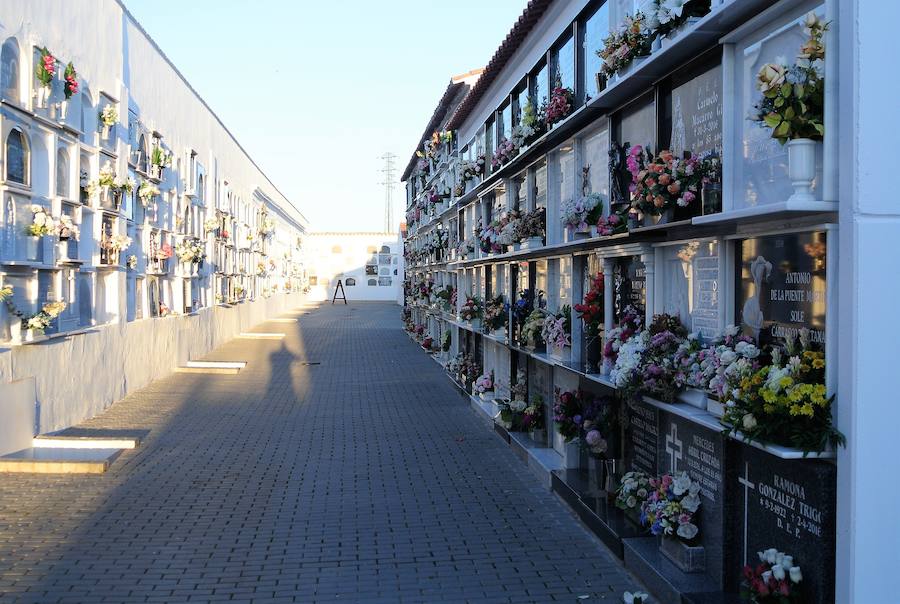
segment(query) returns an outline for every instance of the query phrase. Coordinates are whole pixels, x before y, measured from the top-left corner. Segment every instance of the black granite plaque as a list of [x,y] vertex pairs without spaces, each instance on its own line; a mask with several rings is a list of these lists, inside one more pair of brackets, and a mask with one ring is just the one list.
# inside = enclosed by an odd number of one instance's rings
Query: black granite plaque
[[720,589],[724,589],[725,549],[727,529],[726,517],[725,438],[722,433],[673,414],[660,411],[658,445],[659,473],[670,473],[677,476],[686,471],[691,478],[700,484],[701,505],[697,525],[699,529],[698,541],[706,549],[706,575]]
[[635,307],[642,315],[645,311],[646,301],[646,282],[645,267],[639,256],[629,256],[616,259],[613,270],[614,294],[614,312],[617,324],[625,308],[630,305]]
[[793,556],[795,566],[800,566],[803,577],[801,584],[802,602],[815,603],[833,602],[835,562],[836,467],[830,462],[814,460],[784,460],[747,445],[738,445],[734,459],[736,472],[732,479],[736,505],[732,517],[737,559],[731,578],[737,585],[740,580],[739,572],[745,563],[759,564],[758,552],[773,548]]
[[740,317],[742,329],[764,344],[795,337],[801,328],[809,328],[812,342],[825,343],[826,285],[826,236],[824,232],[806,232],[744,239],[738,242],[737,274],[736,316]]
[[628,405],[626,413],[625,438],[625,463],[628,471],[641,471],[651,476],[656,476],[658,471],[658,429],[659,413],[656,408],[640,402],[634,402]]
[[672,128],[669,149],[680,157],[685,151],[697,156],[709,151],[715,151],[721,158],[722,154],[722,65],[717,65],[672,90],[671,100],[672,106]]

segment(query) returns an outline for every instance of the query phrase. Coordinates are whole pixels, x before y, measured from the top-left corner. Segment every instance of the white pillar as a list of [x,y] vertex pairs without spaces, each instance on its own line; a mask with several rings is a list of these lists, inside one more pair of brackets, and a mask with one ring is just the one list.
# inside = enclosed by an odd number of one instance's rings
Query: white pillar
[[847,436],[847,447],[839,452],[838,478],[836,602],[900,602],[900,591],[896,587],[897,572],[900,567],[900,516],[889,512],[890,502],[900,501],[900,482],[893,478],[897,450],[897,433],[900,422],[900,402],[896,379],[896,342],[900,341],[900,322],[898,318],[900,247],[900,209],[896,187],[890,177],[878,172],[887,165],[900,137],[900,80],[896,76],[895,53],[885,49],[885,41],[896,39],[895,26],[884,14],[885,3],[868,0],[840,0],[835,24],[839,48],[829,56],[839,56],[839,131],[831,135],[839,136],[840,247],[828,250],[839,259],[839,296],[838,313],[838,358],[837,427]]

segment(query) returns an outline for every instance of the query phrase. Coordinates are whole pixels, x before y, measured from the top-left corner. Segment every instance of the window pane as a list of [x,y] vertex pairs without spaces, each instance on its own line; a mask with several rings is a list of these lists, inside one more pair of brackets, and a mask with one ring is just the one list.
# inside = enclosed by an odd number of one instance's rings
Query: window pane
[[583,48],[585,65],[584,74],[584,89],[589,99],[597,95],[600,91],[597,86],[597,75],[600,71],[602,61],[596,52],[603,47],[603,39],[608,35],[609,25],[609,11],[608,4],[604,3],[597,10],[585,23]]
[[18,103],[20,100],[18,92],[19,72],[19,59],[18,46],[15,40],[9,39],[4,43],[0,52],[0,94],[4,98]]
[[7,165],[7,180],[22,184],[26,184],[26,151],[23,134],[17,130],[12,130],[8,136],[7,141],[6,155]]
[[554,75],[554,86],[560,86],[564,88],[568,88],[574,91],[575,83],[575,64],[574,39],[570,36],[566,42],[558,49],[556,57],[556,71]]
[[538,106],[548,101],[548,70],[545,64],[535,75],[532,83],[533,97]]
[[63,149],[59,149],[57,155],[56,178],[56,193],[58,196],[67,197],[69,196],[69,168],[68,153]]
[[547,169],[546,160],[541,160],[541,161],[535,170],[535,206],[547,208]]

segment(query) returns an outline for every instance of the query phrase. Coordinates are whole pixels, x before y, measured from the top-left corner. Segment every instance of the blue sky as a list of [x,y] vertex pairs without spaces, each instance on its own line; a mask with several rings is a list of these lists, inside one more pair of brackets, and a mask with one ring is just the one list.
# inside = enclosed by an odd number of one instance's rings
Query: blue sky
[[[527,0],[417,0],[311,2],[301,0],[124,0],[127,7],[285,195],[306,214],[313,230],[382,230],[384,205],[380,156],[389,151],[397,155],[398,178],[451,76],[484,66],[525,6]],[[399,184],[394,189],[396,221],[403,216],[403,190]]]

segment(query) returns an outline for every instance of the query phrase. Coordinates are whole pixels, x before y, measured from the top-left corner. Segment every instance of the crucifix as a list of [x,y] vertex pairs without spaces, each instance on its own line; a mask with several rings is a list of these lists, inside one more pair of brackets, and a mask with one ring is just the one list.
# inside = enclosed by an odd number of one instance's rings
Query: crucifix
[[755,484],[749,481],[749,466],[748,462],[745,462],[745,471],[744,476],[738,477],[738,481],[744,488],[744,523],[743,546],[743,555],[744,565],[747,565],[748,533],[748,514],[749,492],[750,489],[755,490]]
[[677,425],[672,423],[670,433],[666,435],[666,445],[665,449],[670,457],[670,470],[673,475],[678,471],[678,463],[683,457],[683,441],[677,437]]

